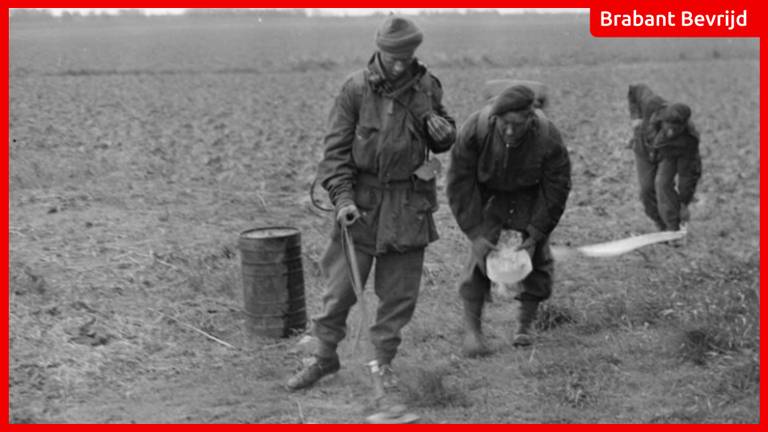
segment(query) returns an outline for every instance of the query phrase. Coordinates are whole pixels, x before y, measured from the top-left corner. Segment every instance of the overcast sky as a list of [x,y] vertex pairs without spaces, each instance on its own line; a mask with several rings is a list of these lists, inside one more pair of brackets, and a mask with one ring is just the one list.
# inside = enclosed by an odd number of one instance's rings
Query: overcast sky
[[[311,8],[310,11],[321,11],[322,14],[335,15],[362,15],[371,14],[377,12],[392,12],[404,14],[411,14],[426,10],[433,11],[450,11],[463,12],[471,9],[435,8],[393,8],[389,9],[383,8],[354,8],[350,9],[338,8]],[[55,15],[59,15],[64,11],[78,12],[82,14],[93,13],[114,13],[127,8],[45,8]],[[561,9],[527,8],[523,9],[519,8],[509,8],[505,9],[494,9],[502,13],[521,13],[527,11],[534,11],[543,13],[548,12],[588,12],[588,9]],[[187,9],[185,8],[144,8],[138,9],[149,15],[178,14],[184,13]],[[476,10],[489,10],[487,9],[473,9]]]

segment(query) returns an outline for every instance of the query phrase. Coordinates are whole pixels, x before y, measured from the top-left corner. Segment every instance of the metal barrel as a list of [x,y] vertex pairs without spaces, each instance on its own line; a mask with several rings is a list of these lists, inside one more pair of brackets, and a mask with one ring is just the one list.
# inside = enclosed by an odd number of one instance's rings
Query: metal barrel
[[289,336],[293,332],[305,330],[307,322],[300,231],[291,227],[267,227],[248,230],[241,233],[238,240],[238,246],[241,253],[241,260],[244,296],[244,308],[246,315],[246,330],[249,335],[276,338]]

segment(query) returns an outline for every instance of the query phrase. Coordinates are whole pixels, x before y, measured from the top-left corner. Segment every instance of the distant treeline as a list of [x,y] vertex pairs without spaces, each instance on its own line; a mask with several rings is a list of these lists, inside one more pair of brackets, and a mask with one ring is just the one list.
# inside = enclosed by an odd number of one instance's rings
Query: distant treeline
[[60,16],[52,14],[51,11],[44,9],[11,9],[9,15],[11,20],[28,20],[32,21],[39,20],[63,20],[67,21],[81,19],[108,19],[120,17],[145,18],[149,17],[143,11],[136,9],[124,9],[120,10],[116,13],[113,12],[109,13],[100,12],[88,13],[82,13],[75,11],[63,11]]
[[[116,12],[107,13],[100,11],[82,13],[78,11],[64,11],[58,16],[53,14],[48,9],[11,9],[9,19],[18,21],[27,20],[61,20],[66,21],[86,19],[149,18],[174,16],[207,18],[214,17],[251,17],[274,18],[293,18],[335,16],[317,9],[227,9],[193,8],[180,15],[147,15],[143,10],[135,9],[122,9]],[[459,15],[459,12],[447,12],[435,9],[421,11],[419,15]],[[470,10],[460,15],[499,15],[498,11],[490,10]],[[374,12],[372,16],[384,16],[386,12]]]

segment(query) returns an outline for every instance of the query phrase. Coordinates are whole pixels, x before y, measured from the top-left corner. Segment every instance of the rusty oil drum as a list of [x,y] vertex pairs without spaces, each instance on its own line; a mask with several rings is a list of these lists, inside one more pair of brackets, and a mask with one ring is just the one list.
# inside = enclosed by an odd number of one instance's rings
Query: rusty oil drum
[[300,231],[291,227],[267,227],[248,230],[241,233],[238,240],[238,246],[241,253],[241,259],[247,334],[253,336],[276,338],[289,336],[306,328],[307,320],[305,300]]

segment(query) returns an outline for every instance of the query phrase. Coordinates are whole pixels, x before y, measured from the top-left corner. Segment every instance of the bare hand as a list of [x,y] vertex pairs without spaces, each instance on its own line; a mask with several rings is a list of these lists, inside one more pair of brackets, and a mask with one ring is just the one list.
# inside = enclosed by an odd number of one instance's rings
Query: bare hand
[[336,219],[341,224],[345,226],[349,226],[355,223],[359,219],[361,215],[358,209],[355,204],[351,204],[343,207],[338,211]]
[[476,264],[481,270],[484,274],[486,271],[485,260],[488,254],[492,251],[497,249],[497,247],[484,237],[480,236],[472,241],[471,248],[472,257]]
[[450,136],[453,131],[453,127],[450,122],[435,113],[431,113],[427,120],[427,126],[428,132],[433,139],[437,141],[442,141],[446,139]]
[[534,238],[532,236],[528,236],[521,244],[517,246],[516,250],[525,250],[529,255],[532,259],[535,251],[536,246],[536,242]]

